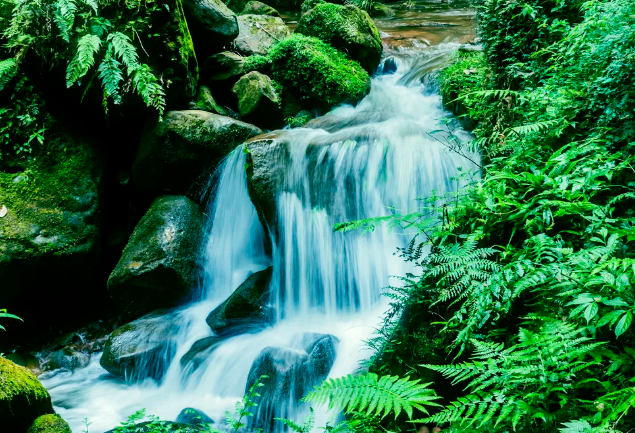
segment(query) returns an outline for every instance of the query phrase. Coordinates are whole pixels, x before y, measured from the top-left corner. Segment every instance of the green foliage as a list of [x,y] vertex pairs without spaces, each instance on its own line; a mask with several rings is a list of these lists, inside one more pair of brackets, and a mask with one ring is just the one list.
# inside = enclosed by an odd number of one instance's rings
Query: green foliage
[[258,388],[266,386],[262,382],[269,377],[265,375],[261,375],[249,389],[247,393],[243,396],[242,400],[236,403],[235,413],[233,414],[228,411],[226,413],[226,424],[232,429],[233,433],[237,433],[241,428],[247,425],[242,421],[247,417],[254,416],[250,409],[259,405],[254,401],[261,396],[258,392]]
[[[23,320],[14,315],[7,313],[7,310],[5,309],[0,309],[0,319],[5,318],[9,318],[21,320]],[[0,330],[5,330],[5,329],[1,324],[0,326]]]
[[304,98],[320,103],[331,105],[357,101],[365,96],[370,89],[370,78],[357,62],[353,61],[329,45],[315,38],[295,34],[279,42],[271,48],[268,56],[272,63],[273,79],[279,82],[286,88],[291,88]]
[[411,380],[407,377],[401,379],[396,376],[379,376],[373,373],[361,375],[350,375],[325,381],[306,396],[303,401],[322,405],[327,403],[330,409],[336,408],[350,413],[357,412],[365,413],[367,417],[386,416],[391,412],[396,418],[403,410],[411,419],[415,408],[427,414],[426,406],[437,406],[434,400],[439,399],[432,390],[428,389],[428,384],[420,384],[418,380]]
[[244,63],[243,70],[246,73],[253,71],[257,71],[266,75],[266,74],[270,73],[271,67],[271,62],[268,57],[259,55],[253,55],[246,58]]

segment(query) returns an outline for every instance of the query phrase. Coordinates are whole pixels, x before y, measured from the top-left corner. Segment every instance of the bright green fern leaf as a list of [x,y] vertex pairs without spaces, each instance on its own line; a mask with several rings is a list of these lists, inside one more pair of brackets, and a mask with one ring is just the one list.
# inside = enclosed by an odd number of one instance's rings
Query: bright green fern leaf
[[67,86],[70,87],[88,72],[89,69],[93,66],[95,54],[98,52],[102,41],[97,36],[88,34],[79,39],[77,51],[73,59],[68,66],[66,76]]

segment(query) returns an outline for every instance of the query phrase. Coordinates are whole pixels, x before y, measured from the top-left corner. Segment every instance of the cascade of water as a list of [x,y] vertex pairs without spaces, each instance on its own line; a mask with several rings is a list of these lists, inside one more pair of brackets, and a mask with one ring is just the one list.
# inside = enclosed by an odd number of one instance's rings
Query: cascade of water
[[[369,234],[332,232],[334,223],[389,214],[392,208],[403,210],[415,208],[417,198],[429,196],[434,190],[440,194],[457,188],[458,168],[473,169],[471,162],[448,151],[444,145],[430,135],[449,114],[443,108],[439,94],[420,81],[423,71],[434,66],[457,45],[445,44],[413,55],[396,55],[397,72],[373,78],[372,92],[357,106],[342,106],[314,122],[310,127],[279,132],[278,141],[287,143],[291,159],[277,193],[275,227],[270,258],[266,255],[264,231],[248,195],[242,148],[227,157],[210,214],[209,242],[206,249],[203,300],[170,314],[176,350],[170,356],[168,369],[161,383],[148,379],[128,385],[105,374],[95,358],[89,367],[74,373],[56,373],[43,379],[52,396],[57,409],[80,432],[83,417],[92,421],[91,432],[103,432],[141,407],[165,419],[173,419],[183,407],[197,407],[218,421],[243,394],[251,372],[255,375],[268,358],[286,366],[310,385],[327,374],[333,377],[353,372],[364,357],[363,340],[371,335],[385,308],[380,296],[381,288],[388,285],[390,275],[401,275],[409,269],[393,252],[408,241],[409,237],[380,228]],[[219,342],[195,369],[184,368],[179,361],[195,342],[212,335],[204,317],[251,274],[272,264],[274,270],[270,286],[277,315],[276,324],[259,332],[231,337]],[[288,393],[275,402],[279,414],[296,417],[301,411]],[[271,414],[262,414],[261,421],[270,422]]]

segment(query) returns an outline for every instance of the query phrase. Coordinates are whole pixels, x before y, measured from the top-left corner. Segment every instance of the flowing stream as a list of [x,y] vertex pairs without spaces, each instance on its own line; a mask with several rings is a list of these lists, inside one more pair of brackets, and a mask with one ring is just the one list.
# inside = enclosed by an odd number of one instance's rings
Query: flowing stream
[[[93,357],[89,366],[76,372],[49,372],[41,378],[51,394],[56,409],[71,425],[75,433],[84,431],[83,419],[88,417],[90,433],[107,431],[140,408],[171,421],[185,407],[199,408],[219,423],[244,393],[251,366],[265,347],[278,347],[286,353],[302,352],[303,339],[316,333],[336,336],[336,355],[327,376],[336,377],[357,371],[361,361],[370,357],[363,341],[372,335],[388,305],[380,293],[390,282],[390,278],[410,271],[395,252],[411,239],[404,233],[380,228],[371,233],[333,231],[334,223],[390,214],[390,207],[404,211],[415,208],[419,198],[456,189],[459,170],[473,169],[472,163],[444,147],[442,135],[430,136],[450,114],[443,109],[439,92],[429,73],[444,64],[463,39],[472,33],[473,12],[466,8],[450,8],[437,1],[419,1],[414,9],[398,12],[395,17],[377,20],[385,42],[384,61],[373,78],[371,93],[356,106],[341,106],[303,128],[276,132],[279,141],[287,144],[291,160],[284,168],[284,182],[279,184],[271,240],[264,230],[248,194],[242,147],[228,156],[221,169],[215,197],[209,208],[208,240],[204,260],[205,275],[200,301],[178,310],[146,319],[158,337],[176,340],[176,355],[165,360],[167,371],[160,384],[152,379],[126,382],[113,377],[99,366],[99,356]],[[273,325],[262,330],[225,339],[195,368],[184,367],[179,361],[196,341],[214,335],[205,322],[206,315],[225,300],[249,275],[273,265],[270,288],[276,317]],[[300,417],[306,409],[290,399],[274,402],[285,416]],[[419,25],[428,22],[450,22],[450,27]],[[323,425],[329,415],[318,413],[318,425]],[[467,132],[454,132],[466,140]]]

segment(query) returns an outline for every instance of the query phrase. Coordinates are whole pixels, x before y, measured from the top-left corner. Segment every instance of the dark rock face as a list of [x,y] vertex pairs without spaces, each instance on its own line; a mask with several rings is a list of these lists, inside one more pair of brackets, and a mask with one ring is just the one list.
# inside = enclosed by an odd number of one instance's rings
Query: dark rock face
[[345,52],[353,59],[358,61],[367,72],[372,73],[381,59],[382,47],[381,39],[377,28],[368,14],[355,6],[349,5],[342,6],[330,3],[319,3],[312,9],[302,16],[294,32],[310,36],[316,37]]
[[252,125],[224,116],[197,110],[169,111],[161,122],[151,125],[145,130],[133,168],[133,179],[136,189],[144,194],[155,195],[164,192],[172,194],[182,194],[199,189],[199,183],[207,181],[211,172],[218,162],[235,148],[249,138],[262,133],[260,129]]
[[198,206],[185,196],[161,196],[155,200],[132,234],[119,262],[108,280],[108,289],[120,306],[120,313],[126,318],[133,319],[155,309],[172,307],[177,305],[190,294],[190,289],[197,283],[200,270],[198,259],[204,228],[203,214]]
[[224,51],[210,56],[205,62],[202,69],[202,75],[206,81],[213,82],[223,82],[226,80],[236,80],[244,74],[244,65],[245,61],[244,57],[228,51]]
[[269,288],[273,268],[271,267],[253,274],[239,286],[229,298],[210,313],[205,320],[215,334],[220,336],[235,335],[258,330],[270,323],[273,317],[272,309],[267,306],[270,297]]
[[72,433],[70,427],[66,421],[56,414],[47,414],[39,417],[35,420],[26,433]]
[[172,317],[156,316],[141,319],[122,326],[113,332],[108,339],[100,362],[101,366],[110,373],[131,382],[139,381],[148,378],[160,381],[165,373],[176,352],[177,345],[174,336],[178,330]]
[[215,336],[204,338],[195,342],[185,355],[184,354],[180,361],[182,368],[190,372],[194,371],[207,361],[210,355],[224,340],[224,338]]
[[273,44],[289,35],[290,31],[282,19],[278,17],[263,15],[258,15],[246,14],[238,17],[239,35],[233,43],[236,50],[241,54],[245,56],[256,55],[266,55]]
[[179,414],[176,419],[176,423],[193,425],[196,426],[202,423],[207,424],[213,424],[215,421],[208,416],[202,411],[194,408],[184,408]]
[[282,120],[281,98],[274,88],[272,80],[267,76],[255,71],[253,71],[240,78],[233,88],[233,92],[237,95],[239,102],[239,110],[242,117],[245,121],[258,124],[258,125],[268,129],[273,129],[282,125]]
[[238,34],[238,26],[235,13],[230,10],[221,0],[185,0],[183,3],[188,21],[188,25],[192,34],[195,44],[197,54],[200,58],[204,58],[212,54],[217,50],[228,44],[236,38]]
[[43,415],[54,413],[50,396],[46,390],[33,374],[28,369],[19,366],[0,356],[0,418],[3,430],[9,432],[25,432],[37,418]]
[[254,0],[250,0],[245,6],[240,15],[246,15],[250,14],[255,15],[266,15],[275,17],[279,17],[278,11],[264,3]]
[[249,422],[249,428],[262,428],[266,430],[273,430],[274,418],[279,417],[288,417],[290,406],[301,399],[314,386],[322,382],[327,376],[335,360],[338,339],[330,334],[304,334],[299,340],[297,347],[290,348],[268,347],[263,350],[253,364],[249,373],[246,391],[263,375],[268,375],[268,379],[263,380],[264,385],[259,392],[261,396],[255,413]]
[[0,305],[25,320],[19,325],[31,328],[38,333],[53,323],[70,322],[77,316],[77,308],[67,301],[85,293],[87,286],[97,285],[95,276],[100,261],[100,221],[101,191],[104,163],[93,143],[66,135],[46,141],[49,153],[28,159],[24,172],[0,171],[0,260]]

